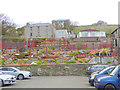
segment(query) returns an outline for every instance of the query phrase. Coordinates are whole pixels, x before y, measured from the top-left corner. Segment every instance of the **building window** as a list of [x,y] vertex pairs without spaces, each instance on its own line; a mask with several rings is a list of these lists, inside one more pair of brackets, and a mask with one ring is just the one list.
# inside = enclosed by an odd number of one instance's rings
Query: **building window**
[[31,33],[32,31],[32,27],[30,27]]
[[30,33],[30,36],[32,36],[32,33]]
[[38,26],[38,32],[40,30],[40,26]]
[[46,37],[48,37],[48,33],[46,31]]
[[89,32],[84,32],[80,33],[83,35],[80,36],[85,37],[89,37]]
[[91,32],[90,35],[90,37],[97,37],[98,36],[98,32]]
[[105,32],[100,32],[100,37],[105,37],[105,35],[106,37]]
[[40,32],[38,32],[38,36],[40,36]]
[[106,41],[108,40],[103,40],[104,43],[108,42]]
[[48,26],[46,26],[46,30],[48,30]]

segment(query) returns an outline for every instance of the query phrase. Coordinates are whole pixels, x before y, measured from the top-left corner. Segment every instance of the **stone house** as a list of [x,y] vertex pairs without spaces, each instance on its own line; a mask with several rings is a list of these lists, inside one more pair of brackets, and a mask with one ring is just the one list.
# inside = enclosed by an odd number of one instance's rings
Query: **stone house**
[[30,39],[37,38],[54,38],[55,36],[55,30],[56,30],[54,26],[52,24],[48,23],[37,23],[35,24],[29,24],[25,26],[24,34],[24,38],[28,40]]
[[113,51],[116,51],[118,54],[118,59],[120,62],[120,27],[116,29],[111,33],[112,35],[112,39],[113,47]]

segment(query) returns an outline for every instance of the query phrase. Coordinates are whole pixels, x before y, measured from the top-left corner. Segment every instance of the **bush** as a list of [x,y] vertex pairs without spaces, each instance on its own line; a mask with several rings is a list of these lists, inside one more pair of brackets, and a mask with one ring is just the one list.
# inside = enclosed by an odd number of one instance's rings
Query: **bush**
[[55,62],[55,59],[53,59],[48,62]]
[[39,61],[38,60],[37,65],[43,64]]
[[37,53],[40,55],[43,53],[41,52]]
[[112,64],[112,62],[110,61],[108,61],[107,64]]
[[46,38],[41,38],[41,40],[46,40]]
[[78,58],[75,58],[75,60],[78,60]]
[[22,60],[20,60],[19,59],[18,64],[22,64]]
[[59,61],[56,61],[56,64],[59,64]]
[[92,56],[92,54],[90,53],[87,55]]
[[66,51],[69,51],[67,48]]
[[88,60],[86,61],[84,62],[87,63],[90,61]]
[[23,60],[23,63],[26,64],[27,62],[27,60]]
[[74,60],[69,63],[76,63],[76,60]]
[[0,65],[5,65],[5,62],[4,64],[5,60],[0,60]]
[[83,63],[82,59],[81,61],[80,59],[79,63]]
[[88,54],[91,52],[87,51],[87,55]]
[[97,64],[100,64],[100,62],[97,62]]
[[65,61],[65,64],[70,64],[70,62],[69,61]]

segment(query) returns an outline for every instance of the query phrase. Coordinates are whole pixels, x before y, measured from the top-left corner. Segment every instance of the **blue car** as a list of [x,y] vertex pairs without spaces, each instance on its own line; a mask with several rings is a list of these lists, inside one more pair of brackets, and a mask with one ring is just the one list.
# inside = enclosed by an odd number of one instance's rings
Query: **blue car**
[[89,80],[90,85],[93,86],[94,84],[94,82],[95,78],[100,77],[106,75],[108,75],[112,70],[115,66],[112,66],[108,67],[99,72],[94,72],[90,75]]
[[120,65],[117,65],[108,76],[105,76],[96,78],[94,82],[95,82],[95,87],[99,90],[120,90]]

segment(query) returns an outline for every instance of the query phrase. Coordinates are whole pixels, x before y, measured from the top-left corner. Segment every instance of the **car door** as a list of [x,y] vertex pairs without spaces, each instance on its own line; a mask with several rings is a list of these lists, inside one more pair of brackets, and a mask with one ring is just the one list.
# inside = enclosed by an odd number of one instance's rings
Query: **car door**
[[8,68],[6,67],[2,67],[1,69],[1,73],[2,72],[5,74],[10,74],[8,72]]
[[9,69],[8,67],[8,73],[11,75],[17,76],[17,71],[14,69],[10,67]]

